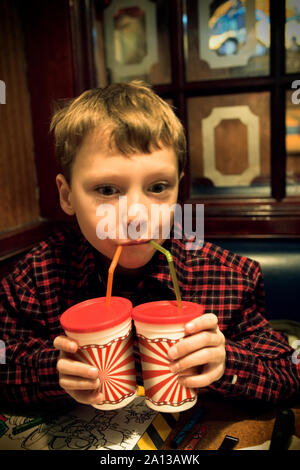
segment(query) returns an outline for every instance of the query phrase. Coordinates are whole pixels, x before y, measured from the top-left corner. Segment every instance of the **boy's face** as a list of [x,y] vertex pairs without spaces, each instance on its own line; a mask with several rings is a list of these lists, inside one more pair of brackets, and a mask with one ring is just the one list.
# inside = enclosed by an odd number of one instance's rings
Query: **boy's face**
[[[156,250],[146,240],[151,239],[151,208],[153,204],[171,206],[177,202],[179,182],[177,160],[172,148],[163,148],[150,154],[139,154],[128,157],[123,155],[116,150],[110,150],[106,144],[107,139],[101,134],[94,132],[86,137],[76,157],[72,170],[71,188],[62,175],[57,175],[57,185],[59,190],[62,209],[70,215],[75,214],[82,232],[91,245],[108,258],[112,259],[118,245],[124,246],[118,263],[125,268],[133,269],[141,267],[150,261]],[[96,230],[99,223],[108,213],[104,211],[100,217],[99,208],[104,204],[108,204],[114,209],[116,216],[116,238],[100,239],[97,235]],[[126,215],[123,235],[119,226],[119,196],[126,196]],[[129,215],[131,205],[139,203],[143,205],[147,212],[146,216],[134,211]],[[130,223],[140,235],[138,239],[143,239],[141,244],[128,244],[136,241],[136,235],[127,234]],[[159,238],[155,238],[158,243],[162,244],[164,240],[161,236],[162,217],[160,217]],[[170,228],[173,224],[173,211],[170,220]],[[109,227],[105,225],[106,233]]]

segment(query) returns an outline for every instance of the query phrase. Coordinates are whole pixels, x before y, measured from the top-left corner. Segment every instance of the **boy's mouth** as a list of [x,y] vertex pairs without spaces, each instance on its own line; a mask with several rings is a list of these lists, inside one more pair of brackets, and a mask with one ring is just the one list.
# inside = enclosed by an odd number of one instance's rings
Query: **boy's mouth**
[[139,245],[148,244],[150,240],[151,239],[147,240],[142,239],[144,240],[134,240],[127,242],[121,243],[118,245],[124,246]]

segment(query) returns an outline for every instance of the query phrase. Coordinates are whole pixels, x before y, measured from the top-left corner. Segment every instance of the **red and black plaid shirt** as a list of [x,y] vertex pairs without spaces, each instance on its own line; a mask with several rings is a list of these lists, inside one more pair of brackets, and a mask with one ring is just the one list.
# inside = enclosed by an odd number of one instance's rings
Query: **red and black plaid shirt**
[[[69,396],[59,385],[56,364],[59,352],[53,348],[53,338],[64,333],[59,322],[60,315],[68,308],[78,302],[95,297],[105,296],[107,272],[100,260],[98,252],[86,241],[78,228],[68,228],[57,233],[31,250],[16,266],[13,272],[1,281],[0,288],[0,337],[6,344],[6,364],[0,364],[0,397],[12,403],[39,403]],[[226,369],[222,378],[208,388],[228,396],[255,398],[273,402],[290,397],[299,392],[299,366],[292,363],[293,350],[289,346],[284,336],[272,330],[264,317],[264,291],[261,270],[257,262],[222,249],[208,242],[201,248],[189,251],[185,249],[186,239],[178,240],[173,238],[165,241],[164,246],[172,253],[182,299],[202,304],[206,313],[211,312],[217,315],[220,329],[226,337]],[[145,275],[130,298],[134,306],[149,301],[175,298],[166,257],[157,251],[146,267]],[[113,295],[125,295],[122,291],[117,291],[114,285]]]

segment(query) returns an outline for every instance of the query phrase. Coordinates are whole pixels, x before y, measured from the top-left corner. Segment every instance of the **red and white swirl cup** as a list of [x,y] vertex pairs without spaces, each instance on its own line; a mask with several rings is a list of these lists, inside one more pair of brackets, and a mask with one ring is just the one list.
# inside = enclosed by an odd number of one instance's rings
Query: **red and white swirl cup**
[[88,300],[75,305],[64,312],[60,318],[60,322],[67,336],[78,341],[80,347],[75,355],[76,359],[99,369],[101,385],[98,391],[103,393],[105,398],[101,404],[92,406],[102,410],[111,410],[123,407],[132,401],[137,394],[136,376],[133,349],[132,326],[132,304],[128,299],[114,296],[110,300],[110,305],[106,305],[106,297],[102,297]]
[[151,408],[163,412],[167,412],[182,411],[190,408],[197,402],[197,395],[194,389],[187,388],[178,383],[178,375],[171,372],[169,368],[170,361],[167,355],[168,349],[184,337],[184,325],[193,319],[203,314],[204,310],[203,306],[192,302],[182,301],[182,308],[178,308],[176,299],[175,301],[157,301],[141,304],[133,308],[132,315],[137,333],[142,369],[145,393],[145,403]]

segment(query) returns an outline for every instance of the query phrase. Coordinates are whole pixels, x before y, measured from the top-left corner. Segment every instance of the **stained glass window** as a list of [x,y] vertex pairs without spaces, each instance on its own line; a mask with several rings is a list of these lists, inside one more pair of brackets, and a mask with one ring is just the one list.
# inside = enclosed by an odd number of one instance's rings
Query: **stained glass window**
[[117,0],[107,1],[104,7],[103,2],[95,0],[94,5],[95,14],[94,25],[95,60],[97,73],[97,80],[99,85],[103,86],[111,82],[128,81],[135,79],[140,79],[153,84],[166,84],[171,82],[169,24],[168,5],[162,1],[154,2],[150,0]]
[[295,73],[300,71],[300,0],[286,0],[286,13],[285,36],[286,60],[286,73]]
[[186,33],[188,45],[186,49],[186,75],[188,81],[263,75],[268,75],[270,70],[269,65],[270,31],[269,0],[187,0],[186,4],[187,24]]

